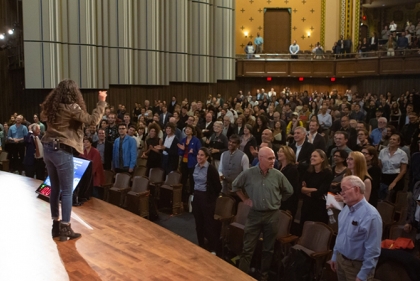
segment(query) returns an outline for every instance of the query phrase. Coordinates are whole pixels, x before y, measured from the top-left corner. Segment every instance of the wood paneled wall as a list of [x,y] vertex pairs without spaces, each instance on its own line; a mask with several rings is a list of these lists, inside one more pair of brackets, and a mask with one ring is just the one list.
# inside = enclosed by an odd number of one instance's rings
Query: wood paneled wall
[[[331,82],[326,78],[306,78],[301,82],[296,78],[281,78],[273,77],[272,81],[267,81],[265,77],[239,78],[235,81],[220,81],[216,84],[184,83],[172,83],[168,86],[111,86],[108,92],[108,103],[112,105],[124,104],[131,110],[135,102],[143,103],[144,99],[148,99],[152,102],[157,99],[169,101],[172,96],[176,96],[179,101],[187,97],[189,101],[200,100],[205,101],[209,94],[216,95],[220,93],[224,98],[231,96],[235,97],[240,89],[246,94],[249,90],[253,94],[259,89],[264,88],[267,93],[273,87],[276,92],[280,92],[284,87],[288,87],[293,91],[301,92],[306,90],[310,93],[316,90],[318,92],[328,92],[336,88],[339,93],[343,93],[346,89],[350,89],[361,92],[371,92],[377,94],[385,93],[389,91],[397,96],[406,91],[414,88],[420,91],[420,81],[417,76],[387,76],[386,78],[374,77],[343,79],[337,78],[336,82]],[[14,71],[11,76],[14,82],[10,82],[12,90],[4,94],[2,98],[8,103],[1,102],[0,121],[4,122],[15,111],[27,117],[29,121],[32,121],[32,114],[39,112],[39,105],[43,100],[50,90],[43,90],[23,89],[23,71]],[[89,111],[94,107],[97,101],[97,90],[88,89],[90,90],[82,90],[83,95]]]

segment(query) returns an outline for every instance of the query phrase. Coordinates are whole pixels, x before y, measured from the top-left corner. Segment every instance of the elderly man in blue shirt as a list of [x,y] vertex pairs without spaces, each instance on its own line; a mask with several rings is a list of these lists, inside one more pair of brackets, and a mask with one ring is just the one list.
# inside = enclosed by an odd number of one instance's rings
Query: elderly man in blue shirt
[[386,127],[387,125],[387,119],[384,117],[380,117],[378,120],[378,128],[372,130],[370,137],[372,141],[372,144],[376,146],[377,145],[378,145],[382,138],[382,133]]
[[364,196],[365,190],[365,186],[363,182],[359,177],[351,175],[343,178],[341,185],[343,201],[346,205],[340,213],[338,219],[338,233],[331,261],[331,269],[336,272],[339,281],[355,280],[360,281],[373,280],[375,269],[381,252],[382,220],[380,215],[376,209],[366,201]]

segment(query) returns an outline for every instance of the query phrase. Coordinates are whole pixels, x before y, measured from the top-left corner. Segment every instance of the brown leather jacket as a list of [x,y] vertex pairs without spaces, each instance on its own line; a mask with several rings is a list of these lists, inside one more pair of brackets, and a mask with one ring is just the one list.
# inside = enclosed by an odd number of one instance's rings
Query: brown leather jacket
[[[53,142],[54,139],[59,139],[61,143],[65,144],[72,147],[82,154],[84,150],[83,146],[84,128],[85,124],[90,125],[97,125],[101,120],[105,110],[106,105],[106,101],[99,101],[96,108],[93,111],[92,115],[86,112],[82,111],[78,104],[60,104],[60,108],[54,123],[47,122],[47,129],[42,139],[43,143]],[[41,119],[46,121],[47,116],[41,111]]]

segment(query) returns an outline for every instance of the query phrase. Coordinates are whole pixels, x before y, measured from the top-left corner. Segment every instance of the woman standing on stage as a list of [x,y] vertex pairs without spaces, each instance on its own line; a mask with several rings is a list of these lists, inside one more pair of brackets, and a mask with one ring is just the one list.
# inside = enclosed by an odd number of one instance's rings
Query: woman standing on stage
[[209,150],[203,147],[198,151],[197,158],[197,164],[194,169],[193,175],[194,179],[194,200],[192,201],[193,213],[195,219],[198,242],[200,247],[204,247],[204,237],[209,241],[209,251],[215,253],[220,249],[219,240],[221,228],[220,222],[214,219],[214,214],[216,205],[216,201],[222,188],[219,178],[218,172],[214,166],[210,164],[211,159]]
[[[91,116],[86,110],[86,106],[78,86],[74,80],[66,79],[59,83],[57,87],[50,92],[41,106],[42,110],[41,116],[43,121],[47,121],[47,129],[42,140],[44,151],[44,161],[46,165],[51,182],[50,208],[53,221],[52,234],[53,237],[60,237],[60,241],[64,241],[80,237],[82,235],[74,232],[71,227],[70,221],[72,206],[72,200],[74,173],[73,155],[78,155],[83,153],[83,133],[84,125],[98,125],[104,113],[106,105],[106,91],[99,91],[98,102]],[[60,191],[61,197],[62,221],[59,221],[59,205]]]

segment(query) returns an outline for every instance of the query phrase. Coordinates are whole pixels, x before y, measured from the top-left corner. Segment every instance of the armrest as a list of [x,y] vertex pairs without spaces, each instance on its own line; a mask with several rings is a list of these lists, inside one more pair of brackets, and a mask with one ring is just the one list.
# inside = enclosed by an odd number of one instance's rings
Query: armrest
[[230,217],[225,217],[225,218],[218,215],[214,215],[214,219],[217,220],[222,221],[220,222],[225,222],[230,220],[235,217],[233,216],[235,215],[228,216]]
[[131,188],[130,187],[120,188],[117,187],[118,189],[114,191],[118,192],[127,193]]
[[326,256],[332,252],[332,250],[326,250],[328,251],[318,252],[311,254],[311,257],[316,258],[324,256]]
[[287,235],[289,236],[277,238],[277,240],[283,244],[287,244],[296,242],[299,238],[298,236],[292,235]]
[[146,190],[148,191],[140,192],[142,193],[138,193],[136,194],[140,197],[145,197],[150,195],[150,191]]
[[149,185],[160,186],[165,182],[161,181],[159,182],[149,182]]

